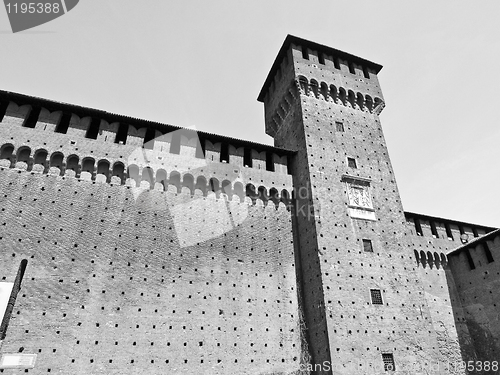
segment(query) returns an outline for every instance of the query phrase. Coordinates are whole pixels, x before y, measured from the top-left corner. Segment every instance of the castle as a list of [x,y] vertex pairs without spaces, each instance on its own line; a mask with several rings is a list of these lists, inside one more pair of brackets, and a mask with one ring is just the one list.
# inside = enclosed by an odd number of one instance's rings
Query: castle
[[293,36],[286,37],[257,99],[264,103],[266,133],[274,138],[275,147],[128,117],[97,110],[9,92],[0,91],[0,319],[0,373],[11,374],[288,374],[499,374],[500,233],[499,229],[404,211],[379,120],[385,104],[377,76],[382,66],[356,56]]

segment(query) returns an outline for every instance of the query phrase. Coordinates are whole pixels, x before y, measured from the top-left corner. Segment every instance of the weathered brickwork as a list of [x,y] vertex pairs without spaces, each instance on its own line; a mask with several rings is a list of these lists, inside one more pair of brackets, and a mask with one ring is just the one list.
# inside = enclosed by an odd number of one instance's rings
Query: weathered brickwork
[[379,117],[385,105],[377,74],[382,66],[352,55],[289,35],[283,45],[258,98],[264,105],[266,132],[275,139],[275,147],[127,117],[8,92],[0,92],[0,285],[12,288],[8,302],[0,289],[0,306],[6,310],[0,329],[0,354],[37,354],[35,368],[0,368],[5,374],[261,374],[454,374],[496,373],[459,368],[462,361],[495,361],[500,359],[498,295],[500,235],[494,228],[407,212],[403,209]]

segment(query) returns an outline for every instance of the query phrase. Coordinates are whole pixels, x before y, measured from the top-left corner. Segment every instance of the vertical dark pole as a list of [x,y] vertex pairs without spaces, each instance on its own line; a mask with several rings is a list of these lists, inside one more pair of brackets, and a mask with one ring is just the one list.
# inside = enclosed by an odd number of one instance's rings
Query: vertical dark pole
[[0,326],[0,340],[4,340],[6,335],[7,330],[18,293],[21,287],[21,283],[23,278],[28,261],[25,259],[22,260],[18,270],[14,284],[11,293],[5,313]]

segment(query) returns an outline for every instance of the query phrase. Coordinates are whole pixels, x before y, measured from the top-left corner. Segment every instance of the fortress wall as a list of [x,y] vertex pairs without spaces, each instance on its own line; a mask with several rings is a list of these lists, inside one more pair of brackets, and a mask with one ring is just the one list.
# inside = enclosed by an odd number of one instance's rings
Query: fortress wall
[[[424,215],[405,212],[406,219],[409,230],[412,235],[418,237],[422,236],[433,240],[437,240],[444,247],[448,249],[453,249],[462,244],[461,237],[464,233],[467,235],[469,241],[492,231],[494,228],[468,223],[459,222],[440,218],[435,218]],[[433,233],[432,224],[435,228],[435,233]]]
[[[256,192],[261,185],[269,195],[272,188],[281,193],[284,188],[290,193],[292,189],[292,177],[288,174],[287,157],[270,153],[274,167],[274,171],[266,169],[266,152],[249,151],[253,158],[251,166],[243,166],[243,148],[228,145],[230,163],[220,162],[221,143],[213,144],[206,139],[204,155],[196,132],[182,130],[162,135],[159,131],[154,131],[154,138],[146,142],[146,128],[137,129],[130,124],[126,144],[114,143],[115,137],[120,125],[116,122],[110,124],[104,120],[100,121],[100,130],[95,139],[86,138],[85,135],[92,121],[90,117],[81,118],[73,114],[66,134],[52,131],[62,116],[62,112],[52,112],[42,109],[35,128],[23,127],[24,120],[29,112],[29,106],[20,107],[11,102],[0,125],[0,137],[2,150],[8,145],[13,145],[12,154],[1,154],[0,166],[13,167],[22,159],[26,164],[25,169],[78,177],[87,178],[84,172],[89,172],[89,180],[103,179],[109,182],[116,176],[119,180],[114,182],[124,184],[128,178],[132,178],[131,186],[140,186],[145,179],[153,190],[159,182],[164,190],[169,185],[175,185],[180,193],[181,186],[186,186],[194,193],[196,183],[205,196],[207,191],[221,189],[223,184],[232,188],[225,192],[231,196],[233,191],[238,190],[244,191],[249,183]],[[26,154],[21,158],[19,152],[24,149]],[[234,188],[235,183],[239,183],[242,187]],[[216,184],[211,184],[210,179],[215,179]],[[171,175],[176,177],[171,182]],[[245,196],[240,194],[241,201]],[[59,168],[58,173],[53,167]]]
[[[227,200],[223,194],[217,201],[214,193],[190,195],[185,187],[180,195],[170,186],[166,191],[144,189],[9,168],[0,168],[0,238],[1,256],[0,281],[13,281],[22,258],[27,259],[28,264],[1,352],[34,353],[38,355],[36,367],[28,373],[91,374],[145,373],[150,374],[268,374],[272,373],[291,374],[298,369],[302,351],[290,211],[283,205],[266,204],[257,198],[253,206],[250,198]],[[3,370],[7,374],[24,373],[24,370]]]
[[433,328],[436,333],[440,352],[443,358],[447,358],[453,366],[458,366],[462,361],[476,360],[477,358],[471,339],[470,333],[465,320],[465,314],[452,272],[449,266],[447,254],[450,250],[450,245],[454,245],[454,242],[442,237],[438,239],[426,235],[428,229],[430,234],[430,228],[426,228],[422,223],[424,236],[410,236],[411,243],[408,252],[413,249],[414,257],[419,279],[418,283],[422,285]]
[[[278,179],[281,187],[285,180],[291,185],[291,177],[283,177],[288,174],[287,157],[279,152],[265,152],[248,145],[250,162],[245,164],[243,161],[244,147],[236,147],[224,141],[216,142],[203,138],[203,134],[187,129],[178,129],[164,134],[158,130],[144,127],[140,128],[114,121],[96,120],[99,125],[94,139],[86,137],[92,125],[93,118],[87,116],[81,117],[75,114],[69,114],[67,128],[62,133],[54,131],[60,126],[63,119],[63,112],[59,110],[51,112],[42,107],[32,129],[24,126],[32,110],[31,105],[21,105],[10,102],[0,124],[0,139],[13,144],[17,148],[37,144],[36,150],[42,148],[48,152],[48,164],[53,153],[60,152],[66,157],[75,154],[81,160],[85,157],[93,157],[97,160],[106,159],[112,167],[115,163],[122,163],[126,168],[131,164],[155,165],[168,170],[187,171],[211,163],[222,164],[221,148],[224,143],[229,151],[228,164],[237,166],[242,174],[261,180],[264,185],[269,184],[266,180]],[[127,126],[126,135],[119,135],[121,125]],[[15,157],[11,160],[15,166]],[[270,172],[267,176],[261,172]],[[214,164],[211,169],[218,169]],[[193,165],[193,158],[197,159]]]
[[500,355],[500,307],[498,303],[500,296],[500,236],[497,231],[460,248],[449,255],[450,268],[456,282],[459,295],[465,314],[465,321],[472,338],[472,343],[476,349],[478,361],[499,361]]

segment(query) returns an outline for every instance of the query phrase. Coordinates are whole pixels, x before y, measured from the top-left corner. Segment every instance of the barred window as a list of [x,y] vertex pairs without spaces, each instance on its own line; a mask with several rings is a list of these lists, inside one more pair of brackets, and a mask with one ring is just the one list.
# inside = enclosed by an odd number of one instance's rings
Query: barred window
[[381,290],[379,289],[370,289],[372,304],[382,305],[383,303],[382,299]]
[[387,371],[395,371],[395,365],[394,358],[392,353],[383,353],[382,356],[383,361],[384,365],[384,370]]

